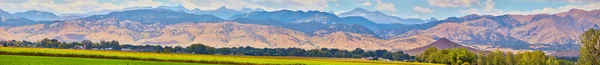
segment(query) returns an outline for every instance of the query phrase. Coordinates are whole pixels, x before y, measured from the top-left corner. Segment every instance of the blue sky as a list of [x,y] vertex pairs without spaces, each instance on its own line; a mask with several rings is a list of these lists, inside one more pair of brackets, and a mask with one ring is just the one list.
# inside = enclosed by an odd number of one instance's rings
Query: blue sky
[[0,0],[0,9],[13,13],[17,12],[21,12],[29,10],[37,10],[46,11],[58,14],[81,13],[91,12],[103,10],[112,10],[121,9],[129,7],[142,6],[149,6],[153,7],[160,6],[176,6],[181,5],[188,9],[198,8],[204,10],[216,9],[222,6],[233,9],[250,8],[261,8],[270,11],[274,11],[283,9],[294,10],[301,10],[305,11],[310,10],[317,10],[325,12],[329,12],[331,11],[337,13],[349,11],[355,8],[363,8],[372,11],[379,11],[394,16],[405,18],[411,18],[428,19],[432,17],[440,19],[444,19],[448,17],[459,17],[470,14],[493,15],[516,14],[526,15],[529,14],[539,14],[543,13],[550,14],[567,11],[574,8],[588,10],[600,9],[600,0]]

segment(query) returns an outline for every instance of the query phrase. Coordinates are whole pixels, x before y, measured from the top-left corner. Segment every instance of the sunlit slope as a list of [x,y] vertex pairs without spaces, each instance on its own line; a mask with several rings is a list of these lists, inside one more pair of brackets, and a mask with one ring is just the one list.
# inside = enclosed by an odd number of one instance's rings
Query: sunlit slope
[[6,36],[1,36],[0,39],[11,40],[40,40],[44,38],[57,39],[68,42],[73,41],[90,40],[94,41],[107,40],[116,40],[123,44],[138,44],[165,45],[176,46],[174,45],[185,46],[200,43],[214,47],[232,47],[249,46],[261,48],[263,47],[272,48],[287,48],[292,47],[308,49],[329,48],[334,48],[352,50],[356,48],[360,48],[370,50],[384,49],[393,50],[403,50],[421,46],[434,41],[433,39],[425,36],[413,36],[406,38],[379,39],[373,35],[347,32],[322,30],[312,33],[307,33],[281,27],[252,24],[243,24],[234,22],[202,23],[187,22],[178,24],[165,25],[161,24],[140,24],[142,23],[127,20],[123,21],[119,21],[118,19],[105,19],[101,20],[90,21],[80,20],[75,20],[45,25],[41,24],[23,26],[7,27],[0,26],[0,35],[8,35]]

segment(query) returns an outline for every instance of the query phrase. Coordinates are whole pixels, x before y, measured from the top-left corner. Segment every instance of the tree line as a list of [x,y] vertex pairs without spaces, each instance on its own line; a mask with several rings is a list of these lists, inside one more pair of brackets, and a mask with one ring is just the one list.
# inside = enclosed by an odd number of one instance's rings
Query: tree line
[[492,52],[484,53],[474,53],[469,51],[464,48],[445,49],[441,50],[438,49],[434,47],[430,47],[420,55],[416,57],[416,60],[420,62],[435,63],[439,63],[453,65],[574,65],[575,63],[570,61],[557,59],[553,56],[549,55],[548,57],[543,51],[538,50],[531,52],[521,52],[519,53],[505,52],[497,50]]
[[150,45],[135,45],[125,44],[121,45],[118,41],[113,40],[111,41],[107,41],[93,42],[89,40],[84,40],[80,42],[62,42],[55,39],[48,39],[46,38],[36,42],[11,40],[5,41],[0,41],[1,46],[20,47],[26,47],[49,48],[76,49],[99,50],[108,50],[131,51],[149,52],[168,53],[180,53],[203,54],[231,55],[241,55],[264,56],[294,56],[317,57],[325,57],[348,58],[368,58],[372,60],[390,60],[405,61],[409,61],[415,58],[414,56],[410,56],[401,51],[376,50],[370,51],[357,48],[353,50],[331,49],[327,48],[313,49],[289,48],[256,48],[248,46],[242,47],[230,47],[216,48],[201,44],[193,44],[189,46],[184,47],[180,46],[172,46]]
[[55,39],[51,39],[45,38],[41,40],[36,42],[26,41],[24,40],[20,41],[12,40],[4,41],[0,41],[0,43],[2,46],[21,47],[27,47],[46,48],[53,48],[72,49],[90,49],[90,50],[94,48],[100,50],[120,50],[121,48],[118,41],[112,40],[114,41],[101,41],[98,43],[93,43],[93,42],[89,40],[85,40],[80,42],[69,42],[71,43],[63,42],[59,41]]

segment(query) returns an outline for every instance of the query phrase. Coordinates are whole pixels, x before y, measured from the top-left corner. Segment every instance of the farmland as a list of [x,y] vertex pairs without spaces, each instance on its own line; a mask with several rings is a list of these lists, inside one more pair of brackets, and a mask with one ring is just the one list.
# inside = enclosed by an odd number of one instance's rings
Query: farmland
[[0,65],[34,65],[38,64],[51,65],[219,65],[217,64],[206,64],[192,63],[172,62],[164,62],[148,61],[130,60],[126,60],[106,59],[100,59],[84,58],[80,58],[60,57],[54,57],[36,56],[32,56],[12,55],[0,55],[0,61],[2,61],[2,63],[0,63]]
[[[395,62],[373,61],[361,59],[347,58],[333,58],[311,57],[301,57],[279,56],[247,56],[225,55],[214,55],[192,54],[166,53],[140,52],[109,51],[89,50],[81,50],[61,49],[39,48],[26,48],[4,47],[0,47],[0,52],[4,52],[1,54],[22,55],[27,55],[46,56],[44,55],[63,57],[72,56],[76,57],[81,56],[85,58],[93,58],[116,59],[121,59],[123,58],[131,60],[141,60],[162,61],[190,62],[199,63],[222,64],[220,63],[229,64],[296,64],[319,65],[431,65],[425,63],[403,62]],[[11,58],[18,58],[16,57],[8,57]]]

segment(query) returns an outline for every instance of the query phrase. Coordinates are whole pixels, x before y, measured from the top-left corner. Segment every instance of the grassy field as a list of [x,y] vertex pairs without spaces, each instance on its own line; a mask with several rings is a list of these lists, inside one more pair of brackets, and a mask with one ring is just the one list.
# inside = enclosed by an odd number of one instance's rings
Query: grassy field
[[173,62],[168,62],[148,61],[130,60],[126,60],[106,59],[100,59],[84,58],[80,58],[60,57],[56,57],[36,56],[32,56],[12,55],[0,55],[0,65],[41,65],[39,64],[48,65],[220,65],[218,64],[205,64],[193,63]]
[[57,54],[66,54],[89,55],[113,56],[124,57],[147,58],[170,60],[185,60],[208,61],[225,61],[232,62],[247,63],[270,64],[296,64],[319,65],[433,65],[425,63],[403,62],[394,62],[372,61],[360,59],[348,58],[332,58],[310,57],[292,57],[270,56],[245,56],[223,55],[213,55],[191,54],[186,54],[164,53],[140,52],[135,52],[113,51],[109,51],[87,50],[79,50],[61,49],[39,48],[26,48],[4,47],[0,47],[0,51],[5,52],[32,52],[36,53]]

